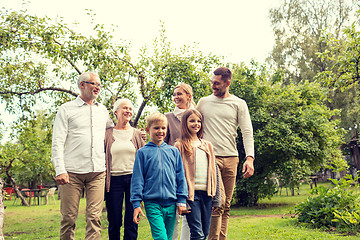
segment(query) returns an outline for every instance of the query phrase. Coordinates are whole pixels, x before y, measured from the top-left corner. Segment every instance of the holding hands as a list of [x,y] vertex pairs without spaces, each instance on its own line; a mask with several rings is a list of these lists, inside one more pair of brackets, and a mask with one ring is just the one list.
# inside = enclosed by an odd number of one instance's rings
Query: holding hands
[[187,210],[185,206],[177,206],[177,209],[178,215],[185,215],[191,212],[192,211]]

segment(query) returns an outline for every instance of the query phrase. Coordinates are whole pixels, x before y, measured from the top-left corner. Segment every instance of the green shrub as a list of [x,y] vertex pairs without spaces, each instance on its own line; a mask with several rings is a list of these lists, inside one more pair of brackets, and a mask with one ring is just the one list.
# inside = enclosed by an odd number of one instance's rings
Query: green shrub
[[335,210],[334,215],[335,215],[335,219],[333,219],[333,222],[337,222],[339,231],[344,231],[348,233],[355,233],[359,232],[360,228],[360,214],[359,207],[356,208],[349,211],[338,212],[340,211]]
[[[348,223],[355,222],[352,220],[347,222],[346,213],[352,213],[355,211],[359,211],[359,198],[358,194],[351,190],[351,185],[358,186],[357,181],[359,179],[353,179],[351,175],[346,175],[343,179],[339,180],[332,179],[334,186],[332,187],[326,188],[322,186],[316,188],[311,191],[311,194],[317,196],[311,196],[305,201],[299,204],[295,208],[295,213],[298,218],[298,222],[303,223],[311,227],[323,229],[331,229],[338,228],[343,230],[347,228],[350,230]],[[354,229],[356,228],[350,227]]]

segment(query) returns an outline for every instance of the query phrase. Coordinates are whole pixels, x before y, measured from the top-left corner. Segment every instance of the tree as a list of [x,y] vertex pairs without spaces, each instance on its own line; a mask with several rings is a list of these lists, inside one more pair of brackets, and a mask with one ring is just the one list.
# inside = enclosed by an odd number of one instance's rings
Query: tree
[[[0,157],[0,162],[1,174],[12,183],[13,187],[21,198],[21,195],[17,187],[19,184],[26,185],[30,188],[34,188],[38,183],[47,182],[51,182],[54,178],[53,174],[54,170],[50,160],[52,131],[52,118],[47,117],[44,113],[38,113],[34,118],[16,126],[17,131],[12,134],[12,140],[10,140],[1,146]],[[27,202],[22,197],[22,203],[27,206]]]
[[14,190],[21,200],[22,204],[26,206],[29,206],[25,199],[18,188],[18,185],[15,179],[11,176],[10,171],[11,168],[15,160],[17,160],[16,155],[17,154],[21,155],[22,153],[23,152],[18,152],[19,148],[19,145],[11,144],[12,143],[7,143],[5,144],[0,146],[1,148],[0,154],[1,166],[1,171],[2,175],[6,174],[5,175],[12,184]]
[[357,127],[359,127],[360,117],[360,91],[359,87],[360,79],[360,33],[357,27],[360,20],[360,11],[358,11],[357,20],[350,26],[343,30],[344,38],[341,42],[331,34],[324,34],[323,39],[328,45],[328,50],[320,55],[321,58],[333,61],[333,65],[329,70],[316,74],[316,80],[329,89],[328,96],[328,105],[334,109],[341,109],[341,125],[339,126],[348,130],[347,137],[347,141],[357,136]]
[[[300,176],[308,177],[312,170],[332,167],[339,169],[346,169],[346,163],[343,159],[340,149],[342,142],[342,130],[336,127],[337,122],[332,120],[332,116],[339,113],[335,110],[331,110],[322,102],[327,93],[319,84],[306,82],[298,85],[282,85],[282,75],[277,73],[270,75],[264,66],[253,63],[248,67],[242,65],[233,67],[233,78],[229,91],[247,102],[252,119],[256,153],[254,176],[248,179],[242,179],[240,171],[235,192],[239,204],[246,205],[255,205],[259,199],[272,196],[275,192],[275,187],[271,179],[273,174],[281,176],[293,189],[300,183]],[[237,145],[240,152],[241,160],[245,156],[242,151],[241,134]]]
[[[122,42],[117,43],[112,35],[116,28],[106,30],[104,25],[95,24],[92,18],[93,35],[87,36],[77,33],[61,20],[53,21],[48,18],[40,18],[29,15],[25,12],[8,12],[4,9],[0,14],[0,53],[0,78],[3,83],[3,87],[0,93],[1,100],[7,103],[7,109],[13,111],[32,112],[33,106],[41,101],[51,106],[50,110],[54,111],[60,104],[77,96],[76,85],[76,78],[81,72],[91,70],[99,73],[104,89],[99,99],[110,109],[115,100],[126,97],[136,103],[140,94],[141,103],[133,123],[135,127],[146,105],[156,106],[163,110],[168,109],[170,104],[168,100],[173,88],[178,82],[183,81],[190,83],[197,87],[197,91],[202,92],[207,91],[204,82],[207,76],[208,70],[219,61],[217,57],[212,55],[206,55],[195,49],[185,46],[177,50],[172,49],[166,38],[163,25],[159,37],[155,39],[152,53],[145,46],[137,62],[133,61],[128,52],[130,46]],[[94,15],[90,10],[89,15]]]
[[[149,104],[158,108],[160,112],[167,112],[173,108],[174,104],[172,100],[173,90],[176,85],[181,82],[190,84],[194,91],[194,96],[195,100],[210,92],[210,88],[208,82],[208,72],[212,69],[220,62],[219,57],[211,54],[206,55],[194,47],[185,46],[177,50],[172,48],[166,37],[164,24],[163,23],[160,32],[160,36],[156,38],[151,51],[146,47],[143,48],[140,56],[139,62],[136,67],[136,71],[140,73],[142,80],[140,86],[140,90],[143,100],[142,104]],[[138,118],[134,118],[136,123]]]
[[317,55],[328,51],[328,46],[322,37],[322,30],[334,35],[336,39],[342,40],[342,29],[349,25],[352,17],[358,8],[358,1],[354,0],[283,0],[278,8],[272,8],[270,11],[270,17],[275,37],[275,45],[268,60],[273,66],[284,71],[286,83],[294,82],[295,83],[306,80],[312,81],[314,76],[318,73],[325,71],[331,68],[333,63],[331,59],[321,58]]

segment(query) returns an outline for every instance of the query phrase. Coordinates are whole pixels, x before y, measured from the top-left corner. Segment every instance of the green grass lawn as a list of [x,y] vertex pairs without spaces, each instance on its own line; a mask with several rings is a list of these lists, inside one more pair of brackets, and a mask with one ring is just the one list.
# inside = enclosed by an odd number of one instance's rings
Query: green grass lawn
[[[289,190],[287,195],[286,190],[282,189],[281,193],[274,196],[270,199],[263,199],[258,202],[259,206],[255,207],[232,207],[231,211],[231,215],[241,216],[246,215],[271,215],[288,214],[290,210],[292,210],[295,205],[307,199],[310,194],[311,189],[309,184],[303,184],[298,191],[295,191],[295,195],[291,197],[291,193]],[[318,184],[326,187],[330,186],[330,183],[326,182]]]
[[[309,195],[310,185],[303,185],[295,196],[287,196],[285,190],[282,191],[282,195],[276,195],[270,200],[264,199],[259,202],[259,207],[247,208],[232,207],[229,228],[228,239],[322,239],[359,239],[359,236],[345,236],[297,226],[294,219],[287,215],[294,205],[306,199]],[[3,231],[6,239],[59,239],[59,224],[60,220],[59,201],[55,204],[51,200],[49,205],[25,207],[20,205],[12,206],[13,201],[5,201],[6,210],[5,223]],[[76,239],[84,239],[85,233],[85,200],[82,198],[76,228]],[[139,227],[139,240],[147,239],[151,239],[150,227],[146,218],[142,218]],[[107,240],[107,229],[106,210],[102,217],[102,238]]]

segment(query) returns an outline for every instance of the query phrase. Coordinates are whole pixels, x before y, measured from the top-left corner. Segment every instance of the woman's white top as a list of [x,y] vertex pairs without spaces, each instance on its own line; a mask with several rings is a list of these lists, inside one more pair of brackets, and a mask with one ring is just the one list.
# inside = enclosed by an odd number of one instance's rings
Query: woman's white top
[[133,127],[127,130],[123,130],[113,129],[113,135],[115,140],[112,145],[111,150],[112,157],[111,174],[113,176],[118,176],[132,174],[133,170],[134,160],[135,162],[136,149],[134,145],[131,141],[133,134]]

